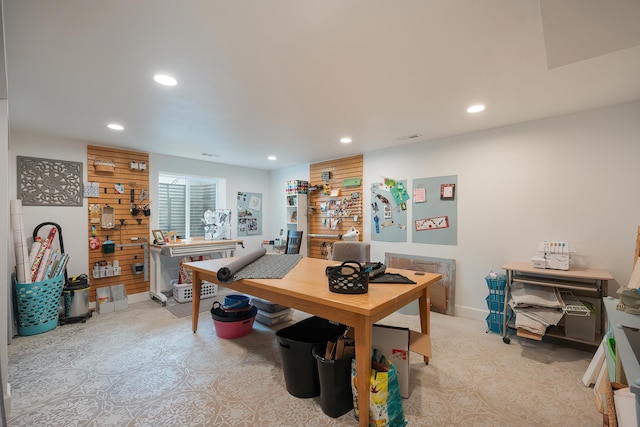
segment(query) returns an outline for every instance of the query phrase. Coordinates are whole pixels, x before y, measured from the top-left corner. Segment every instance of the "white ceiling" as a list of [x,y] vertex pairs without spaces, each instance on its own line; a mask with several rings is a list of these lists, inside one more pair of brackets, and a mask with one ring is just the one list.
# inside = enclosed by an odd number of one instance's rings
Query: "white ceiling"
[[[338,158],[418,141],[424,141],[640,99],[640,25],[638,0],[542,0],[542,10],[539,0],[134,0],[87,1],[83,0],[3,0],[10,127],[14,130],[42,133],[92,143],[250,167],[273,169]],[[179,83],[173,88],[157,86],[151,75],[161,71],[175,76]],[[469,116],[465,108],[472,103],[486,103],[486,112]],[[105,128],[109,121],[121,122],[127,129],[118,133]],[[344,134],[354,138],[349,146],[337,142]],[[397,138],[417,132],[422,137],[408,141]],[[267,155],[277,155],[278,161],[266,161]],[[571,14],[571,5],[581,13]]]

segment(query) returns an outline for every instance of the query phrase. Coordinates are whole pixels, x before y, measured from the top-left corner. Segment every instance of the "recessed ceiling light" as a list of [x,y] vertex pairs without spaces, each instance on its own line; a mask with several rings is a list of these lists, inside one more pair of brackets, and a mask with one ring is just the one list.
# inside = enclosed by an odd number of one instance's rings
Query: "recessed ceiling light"
[[108,128],[113,130],[120,131],[124,130],[124,128],[122,125],[115,123],[109,123],[107,126]]
[[485,110],[485,106],[481,104],[475,104],[477,105],[473,105],[467,108],[467,112],[470,113],[476,113],[481,112]]
[[343,143],[351,143],[352,141],[353,140],[349,137],[344,137],[340,139],[340,142]]
[[160,74],[156,74],[155,76],[154,74],[154,79],[157,83],[168,86],[173,86],[177,85],[177,81],[175,78],[168,75]]
[[268,155],[268,160],[274,161],[277,160],[277,157],[273,155],[269,156]]

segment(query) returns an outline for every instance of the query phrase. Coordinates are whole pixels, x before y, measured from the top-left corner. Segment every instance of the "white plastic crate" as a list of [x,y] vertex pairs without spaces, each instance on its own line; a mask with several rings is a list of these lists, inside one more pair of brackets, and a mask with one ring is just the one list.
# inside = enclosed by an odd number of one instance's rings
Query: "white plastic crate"
[[256,315],[256,320],[261,323],[270,326],[280,323],[287,322],[291,321],[293,317],[293,309],[287,308],[287,309],[272,313],[259,310]]
[[[176,279],[171,281],[173,288],[173,296],[175,301],[181,303],[188,302],[192,301],[192,296],[193,296],[191,283],[182,284],[178,284]],[[218,286],[219,285],[204,281],[201,287],[200,298],[203,299],[209,298],[217,295]]]

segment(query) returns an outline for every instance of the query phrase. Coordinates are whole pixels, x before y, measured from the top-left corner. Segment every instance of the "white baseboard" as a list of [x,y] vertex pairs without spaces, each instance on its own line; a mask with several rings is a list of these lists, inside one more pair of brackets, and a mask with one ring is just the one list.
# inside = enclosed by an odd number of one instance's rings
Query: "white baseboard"
[[455,308],[455,315],[457,316],[479,320],[484,321],[488,315],[489,311],[485,309],[479,309],[471,307],[456,305]]
[[8,419],[11,415],[11,387],[10,383],[7,383],[7,393],[3,397],[5,413],[5,414]]

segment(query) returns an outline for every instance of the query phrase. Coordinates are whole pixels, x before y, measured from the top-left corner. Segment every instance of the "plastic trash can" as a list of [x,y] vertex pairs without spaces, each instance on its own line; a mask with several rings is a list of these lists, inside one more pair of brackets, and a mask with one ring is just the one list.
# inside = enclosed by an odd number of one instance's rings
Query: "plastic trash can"
[[310,317],[278,331],[276,336],[282,359],[282,365],[287,391],[295,397],[308,398],[320,395],[320,388],[316,361],[312,353],[313,348],[330,340],[335,340],[345,332],[345,325],[332,323],[325,319],[317,317]]
[[320,388],[320,405],[323,412],[327,415],[333,418],[338,418],[353,409],[353,398],[351,384],[351,365],[354,354],[334,360],[324,358],[326,348],[326,344],[322,344],[314,347],[312,352],[317,362],[318,373]]

